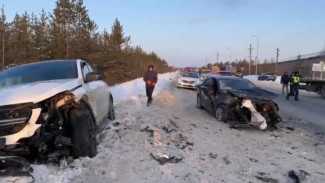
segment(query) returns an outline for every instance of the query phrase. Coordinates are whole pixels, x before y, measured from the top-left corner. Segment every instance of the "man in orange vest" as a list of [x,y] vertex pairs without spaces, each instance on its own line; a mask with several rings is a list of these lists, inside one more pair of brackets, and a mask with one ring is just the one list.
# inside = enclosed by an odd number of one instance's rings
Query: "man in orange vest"
[[152,94],[154,90],[156,84],[158,80],[157,73],[154,69],[154,67],[153,65],[149,65],[148,67],[148,71],[145,72],[143,79],[146,84],[146,94],[148,98],[147,105],[148,106],[150,106],[152,102],[153,98],[152,99]]

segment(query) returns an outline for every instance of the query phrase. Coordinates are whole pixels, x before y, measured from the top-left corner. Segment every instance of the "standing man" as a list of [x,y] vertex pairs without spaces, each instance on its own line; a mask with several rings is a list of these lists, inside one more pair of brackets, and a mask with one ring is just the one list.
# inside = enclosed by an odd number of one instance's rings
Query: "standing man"
[[295,100],[298,101],[299,101],[298,97],[299,93],[299,89],[300,77],[299,72],[295,72],[290,79],[290,92],[287,96],[287,99],[288,101],[290,96],[295,96]]
[[283,72],[285,73],[282,75],[280,83],[282,84],[282,95],[284,95],[284,89],[286,89],[286,96],[288,93],[288,86],[290,79],[290,77],[289,77],[287,72]]
[[150,106],[152,102],[153,98],[152,99],[152,94],[158,79],[156,70],[155,72],[154,70],[154,66],[153,65],[149,65],[148,67],[148,71],[145,72],[143,79],[146,84],[146,94],[148,98],[147,105],[148,106]]

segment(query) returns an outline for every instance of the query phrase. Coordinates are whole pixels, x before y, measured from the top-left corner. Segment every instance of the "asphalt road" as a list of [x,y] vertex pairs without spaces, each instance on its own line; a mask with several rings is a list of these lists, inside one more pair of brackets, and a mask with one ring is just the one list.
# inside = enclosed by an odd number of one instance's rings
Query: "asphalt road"
[[318,94],[301,90],[299,90],[299,101],[294,101],[294,97],[290,97],[290,100],[286,100],[286,97],[282,95],[281,87],[280,85],[277,87],[273,85],[269,86],[263,82],[258,82],[258,81],[254,83],[258,86],[278,94],[278,96],[273,100],[278,103],[280,109],[280,113],[295,119],[303,123],[309,124],[313,126],[318,131],[325,132],[325,100],[321,98]]

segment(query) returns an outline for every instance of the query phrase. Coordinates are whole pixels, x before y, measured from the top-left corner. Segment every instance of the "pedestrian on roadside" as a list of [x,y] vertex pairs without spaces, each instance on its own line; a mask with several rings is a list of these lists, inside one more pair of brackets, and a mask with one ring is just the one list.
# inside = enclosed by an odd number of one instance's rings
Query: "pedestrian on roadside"
[[286,89],[286,96],[288,93],[288,86],[290,79],[290,78],[287,72],[283,72],[285,73],[281,76],[281,80],[280,82],[282,85],[282,95],[284,95],[284,89]]
[[147,102],[147,106],[150,106],[152,102],[153,98],[152,99],[152,94],[154,90],[156,84],[158,80],[157,72],[154,70],[154,66],[153,65],[149,65],[148,67],[148,71],[145,72],[143,79],[146,84],[146,94],[148,98]]
[[299,101],[298,97],[299,93],[299,86],[300,80],[300,76],[299,72],[294,72],[291,77],[290,80],[290,94],[287,95],[287,99],[288,101],[290,96],[295,96],[295,101]]

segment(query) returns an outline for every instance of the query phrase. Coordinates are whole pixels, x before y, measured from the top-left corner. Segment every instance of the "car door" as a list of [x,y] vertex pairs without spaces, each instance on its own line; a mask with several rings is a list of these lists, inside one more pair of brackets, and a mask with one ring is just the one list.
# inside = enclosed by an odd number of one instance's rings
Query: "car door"
[[210,104],[209,90],[212,80],[211,78],[207,78],[203,83],[200,88],[201,88],[201,93],[202,105],[208,110],[210,110],[209,102]]
[[[104,81],[100,80],[97,81],[94,81],[86,83],[85,82],[86,88],[87,96],[88,96],[90,104],[94,113],[96,120],[99,126],[103,122],[108,114],[109,102],[109,90],[107,85]],[[92,68],[85,62],[82,62],[81,69],[82,67],[82,72],[84,80],[85,81],[86,75],[91,72],[93,72]]]

